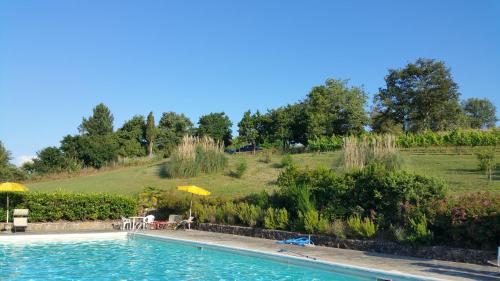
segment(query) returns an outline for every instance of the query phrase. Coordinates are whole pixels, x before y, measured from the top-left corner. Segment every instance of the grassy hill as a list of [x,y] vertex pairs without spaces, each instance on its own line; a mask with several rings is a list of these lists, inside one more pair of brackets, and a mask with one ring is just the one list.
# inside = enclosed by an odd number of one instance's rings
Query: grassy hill
[[[246,155],[229,155],[229,166],[224,173],[209,175],[202,175],[194,178],[180,179],[169,179],[162,175],[161,169],[164,162],[133,167],[119,168],[115,170],[99,172],[94,174],[64,179],[29,183],[28,187],[33,191],[47,191],[62,190],[80,192],[105,192],[132,195],[136,194],[146,186],[153,186],[166,189],[174,188],[178,185],[193,184],[207,188],[216,196],[236,196],[264,190],[272,190],[276,187],[274,183],[280,171],[279,165],[282,155],[274,155],[271,163],[263,163],[262,156]],[[493,181],[489,183],[486,176],[480,173],[477,168],[478,164],[475,155],[413,154],[409,152],[403,152],[406,170],[430,176],[439,177],[446,181],[452,194],[481,191],[489,191],[495,193],[500,193],[500,173],[498,169]],[[309,153],[292,155],[294,162],[301,167],[332,167],[339,159],[339,152],[317,154]],[[241,161],[246,161],[248,168],[243,177],[239,179],[230,176],[230,171],[236,167]]]

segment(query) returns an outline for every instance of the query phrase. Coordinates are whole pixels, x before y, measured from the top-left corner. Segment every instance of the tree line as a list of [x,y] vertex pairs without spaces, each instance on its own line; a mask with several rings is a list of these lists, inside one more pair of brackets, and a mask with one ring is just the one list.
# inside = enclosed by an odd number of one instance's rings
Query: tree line
[[[369,130],[378,133],[419,133],[427,131],[444,131],[462,128],[482,129],[495,127],[497,119],[495,106],[488,99],[472,98],[461,101],[457,83],[453,79],[450,69],[442,61],[421,58],[399,69],[390,69],[385,77],[385,85],[375,94],[372,108],[366,111],[368,96],[362,87],[349,85],[348,80],[328,79],[324,84],[313,87],[304,99],[292,104],[269,110],[265,113],[246,111],[238,123],[238,137],[233,138],[231,129],[233,124],[224,112],[206,114],[199,118],[196,128],[192,121],[182,113],[164,112],[157,124],[151,111],[147,117],[137,114],[114,131],[114,119],[110,109],[102,103],[97,105],[90,116],[83,119],[78,128],[79,135],[66,135],[61,141],[59,147],[50,147],[40,150],[32,163],[25,164],[23,168],[27,173],[42,174],[76,170],[85,167],[100,168],[121,158],[150,156],[168,157],[184,135],[208,136],[227,145],[262,145],[286,147],[294,143],[301,143],[305,145],[319,138],[359,134]],[[12,165],[3,167],[2,171],[12,171]]]

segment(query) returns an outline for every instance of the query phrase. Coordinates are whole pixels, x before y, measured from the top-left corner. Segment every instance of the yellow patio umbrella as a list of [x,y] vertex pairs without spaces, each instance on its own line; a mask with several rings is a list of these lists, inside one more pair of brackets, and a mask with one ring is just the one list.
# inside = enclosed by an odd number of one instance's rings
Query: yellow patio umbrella
[[[5,182],[0,184],[0,192],[26,192],[28,191],[28,188],[22,184],[10,182]],[[9,194],[7,193],[7,200],[6,207],[7,211],[6,218],[6,223],[10,222],[9,221]]]
[[[203,196],[207,196],[211,194],[212,193],[200,187],[192,185],[188,185],[190,186],[178,186],[177,189],[183,191],[191,193],[191,198],[189,214],[189,219],[191,218],[192,210],[192,202],[193,196],[194,194]],[[190,224],[188,224],[189,229],[190,228]]]

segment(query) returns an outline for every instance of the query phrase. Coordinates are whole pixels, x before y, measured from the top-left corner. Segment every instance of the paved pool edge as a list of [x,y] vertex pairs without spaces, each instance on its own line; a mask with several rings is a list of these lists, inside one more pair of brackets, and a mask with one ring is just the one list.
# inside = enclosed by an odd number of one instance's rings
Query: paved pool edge
[[293,264],[301,266],[305,266],[312,265],[317,268],[343,274],[353,274],[365,277],[373,278],[377,277],[408,281],[421,281],[425,280],[434,281],[445,281],[446,279],[437,278],[406,273],[399,271],[388,271],[353,265],[344,263],[332,262],[316,258],[315,261],[309,258],[286,255],[274,252],[269,252],[241,247],[222,245],[215,242],[202,242],[191,239],[187,239],[168,237],[161,235],[146,233],[129,233],[128,235],[132,237],[136,236],[174,242],[179,242],[190,245],[197,246],[202,246],[223,251],[235,252],[243,254],[247,253],[258,257],[284,261],[292,261]]

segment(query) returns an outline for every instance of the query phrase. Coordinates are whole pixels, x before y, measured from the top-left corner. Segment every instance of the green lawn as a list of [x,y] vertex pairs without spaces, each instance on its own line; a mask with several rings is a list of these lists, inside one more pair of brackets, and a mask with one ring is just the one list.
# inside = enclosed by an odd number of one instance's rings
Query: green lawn
[[[193,184],[209,189],[216,196],[236,196],[264,190],[272,190],[276,187],[274,183],[280,171],[278,167],[281,159],[279,155],[274,156],[272,163],[261,162],[262,156],[244,155],[230,155],[229,160],[229,165],[224,173],[209,175],[202,175],[194,178],[182,179],[170,179],[162,177],[160,172],[162,163],[117,169],[117,170],[101,172],[95,174],[65,179],[31,183],[27,186],[33,191],[51,191],[60,189],[69,191],[88,192],[106,192],[132,195],[136,194],[146,186],[153,186],[166,189],[173,188],[178,185]],[[406,152],[403,154],[405,161],[405,169],[423,174],[442,178],[447,182],[452,194],[477,191],[489,191],[500,194],[500,176],[496,176],[490,184],[485,176],[477,171],[477,161],[474,155],[414,155]],[[293,155],[294,162],[303,167],[332,167],[333,163],[339,160],[339,152],[333,153],[312,154],[310,153]],[[241,161],[247,161],[248,168],[243,177],[239,179],[229,176],[229,172]]]

